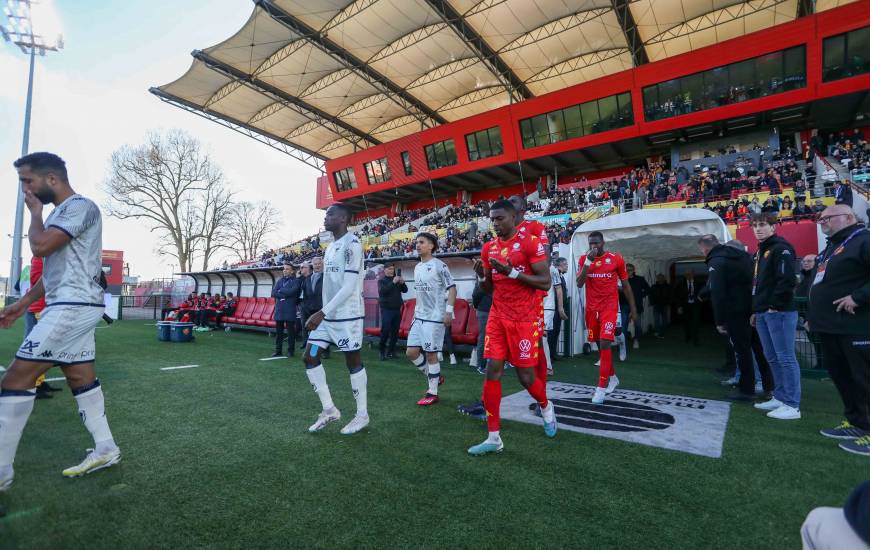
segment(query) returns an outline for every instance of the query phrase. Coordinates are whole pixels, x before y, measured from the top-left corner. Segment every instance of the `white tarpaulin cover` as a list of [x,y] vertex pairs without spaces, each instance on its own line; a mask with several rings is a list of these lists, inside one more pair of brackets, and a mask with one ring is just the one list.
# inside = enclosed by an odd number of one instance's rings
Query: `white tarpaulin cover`
[[[603,235],[606,249],[621,254],[627,263],[634,263],[638,275],[643,275],[651,286],[655,281],[655,276],[658,272],[667,275],[671,264],[679,260],[701,259],[697,243],[699,237],[706,234],[715,234],[723,244],[731,238],[727,227],[718,215],[708,210],[694,208],[674,209],[641,210],[601,218],[581,225],[574,233],[571,243],[570,276],[573,281],[576,277],[578,259],[588,252],[588,234],[599,230]],[[572,312],[572,325],[574,329],[572,339],[574,353],[581,348],[585,336],[582,309],[576,306]],[[583,292],[574,285],[570,285],[573,304],[585,303]]]

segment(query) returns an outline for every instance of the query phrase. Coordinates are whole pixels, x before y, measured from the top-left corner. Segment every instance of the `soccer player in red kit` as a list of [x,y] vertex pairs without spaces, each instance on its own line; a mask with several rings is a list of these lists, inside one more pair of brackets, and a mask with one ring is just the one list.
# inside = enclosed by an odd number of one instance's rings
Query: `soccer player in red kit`
[[597,343],[600,356],[600,368],[598,384],[591,402],[597,404],[604,403],[605,395],[612,393],[619,383],[613,367],[612,353],[611,349],[615,336],[619,304],[618,281],[622,280],[622,290],[630,308],[630,320],[637,321],[637,312],[623,257],[617,253],[605,251],[603,235],[596,230],[588,235],[589,252],[579,260],[577,280],[578,287],[586,286],[586,298],[585,319],[588,332],[588,341]]
[[[551,244],[547,234],[546,226],[537,220],[528,220],[524,218],[527,208],[527,201],[522,195],[512,195],[509,199],[517,212],[515,221],[517,232],[522,235],[533,235],[539,238],[545,249],[548,259],[550,255]],[[535,367],[536,376],[546,383],[548,371],[553,370],[549,355],[549,347],[542,344],[543,353],[540,354],[538,363]],[[542,342],[545,334],[544,303],[548,291],[539,291],[540,303],[540,331]]]
[[475,456],[502,451],[504,447],[500,435],[501,378],[505,362],[509,361],[516,369],[519,380],[542,409],[545,434],[550,437],[555,436],[557,430],[554,405],[546,399],[546,383],[534,374],[540,353],[540,303],[539,291],[548,289],[551,282],[546,250],[537,236],[519,234],[515,225],[516,210],[509,200],[498,200],[490,207],[490,219],[497,238],[485,244],[481,252],[481,259],[474,262],[474,268],[484,292],[493,291],[493,301],[485,333],[484,356],[490,360],[485,379],[483,396],[489,434],[485,441],[468,449],[468,453]]

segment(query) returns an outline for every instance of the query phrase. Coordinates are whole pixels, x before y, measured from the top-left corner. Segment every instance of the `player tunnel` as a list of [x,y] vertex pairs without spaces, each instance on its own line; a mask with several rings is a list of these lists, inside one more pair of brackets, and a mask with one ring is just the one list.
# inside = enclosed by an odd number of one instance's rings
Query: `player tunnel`
[[[676,264],[688,261],[704,261],[696,244],[700,236],[707,234],[715,234],[723,244],[731,238],[726,225],[715,213],[702,209],[650,209],[609,216],[583,224],[573,234],[570,246],[570,266],[567,280],[574,281],[576,277],[578,260],[588,252],[588,235],[594,231],[600,231],[605,241],[605,249],[620,253],[627,263],[635,264],[637,274],[643,276],[652,286],[657,273],[670,274]],[[571,354],[580,353],[586,340],[586,333],[583,313],[585,305],[585,290],[577,288],[575,284],[569,284],[573,303],[581,306],[572,308]],[[644,330],[653,322],[652,307],[646,307],[641,319]]]

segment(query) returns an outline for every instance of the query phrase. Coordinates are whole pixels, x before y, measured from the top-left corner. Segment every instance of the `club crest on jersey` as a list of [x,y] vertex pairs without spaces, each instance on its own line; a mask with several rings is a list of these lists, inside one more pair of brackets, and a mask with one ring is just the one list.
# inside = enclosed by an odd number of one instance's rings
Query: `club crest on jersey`
[[609,264],[611,263],[611,259],[610,258],[606,258],[605,261],[605,263]]
[[595,264],[596,266],[600,266],[602,265],[600,260],[596,261]]
[[517,242],[516,241],[513,245],[513,248],[514,250],[518,250],[520,248],[520,244]]

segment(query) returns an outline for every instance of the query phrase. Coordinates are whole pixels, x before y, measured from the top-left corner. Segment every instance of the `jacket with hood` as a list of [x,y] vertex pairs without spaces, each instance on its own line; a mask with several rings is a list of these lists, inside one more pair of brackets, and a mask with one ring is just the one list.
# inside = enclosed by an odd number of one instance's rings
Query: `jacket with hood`
[[773,235],[767,239],[759,243],[759,248],[755,255],[752,308],[753,312],[765,312],[771,309],[778,311],[792,311],[796,309],[794,301],[794,292],[797,281],[795,267],[796,255],[793,247],[788,241],[777,235]]
[[716,325],[726,325],[726,318],[738,316],[748,317],[752,310],[752,284],[753,266],[752,257],[744,251],[732,247],[718,244],[708,254],[706,260],[708,271],[707,289],[712,306]]

